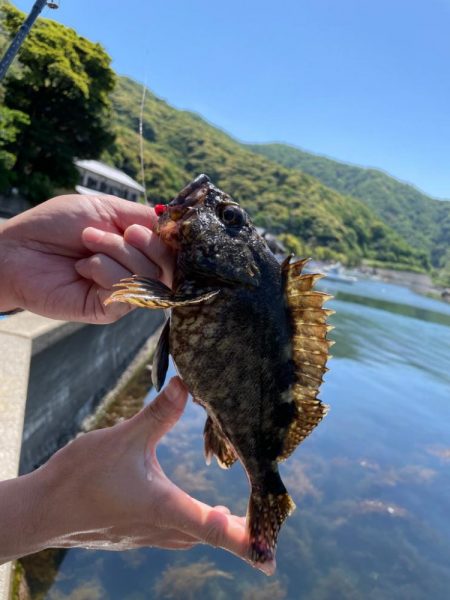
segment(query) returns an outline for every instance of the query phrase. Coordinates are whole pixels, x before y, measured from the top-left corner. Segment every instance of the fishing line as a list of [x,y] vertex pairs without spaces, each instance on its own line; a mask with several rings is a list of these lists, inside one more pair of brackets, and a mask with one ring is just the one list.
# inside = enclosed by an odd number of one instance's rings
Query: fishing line
[[[144,190],[144,198],[147,205],[149,204],[146,185],[145,176],[144,144],[143,127],[143,122],[145,103],[147,91],[148,70],[145,71],[144,82],[142,88],[142,93],[139,120],[139,145],[140,163],[141,179]],[[162,255],[164,244],[159,235],[156,235],[157,240],[157,244],[160,249]],[[165,312],[166,318],[170,317],[171,310],[166,308]],[[148,49],[145,54],[148,55]]]
[[[148,76],[146,72],[144,79],[144,82],[142,88],[142,93],[140,109],[139,122],[139,147],[141,179],[142,185],[144,189],[144,196],[145,204],[149,205],[146,186],[145,173],[144,147],[143,124],[143,120],[145,103],[147,91],[147,84]],[[162,241],[159,236],[155,236],[157,237],[157,244],[160,248],[162,254],[164,245]]]
[[139,136],[140,156],[141,178],[142,185],[144,189],[144,199],[146,204],[148,204],[147,191],[146,187],[145,174],[144,149],[143,126],[143,116],[146,96],[147,88],[147,77],[146,75],[143,85],[142,90],[142,94],[140,110],[139,123]]

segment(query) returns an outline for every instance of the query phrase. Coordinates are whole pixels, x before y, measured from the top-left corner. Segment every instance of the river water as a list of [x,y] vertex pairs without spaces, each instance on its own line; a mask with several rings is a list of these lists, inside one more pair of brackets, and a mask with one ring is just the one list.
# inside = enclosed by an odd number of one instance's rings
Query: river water
[[[416,295],[405,288],[373,281],[360,281],[353,284],[323,283],[321,287],[336,296],[329,306],[337,311],[330,321],[336,328],[330,336],[336,340],[321,398],[332,407],[326,419],[282,466],[282,476],[298,508],[282,529],[277,553],[278,571],[272,579],[266,577],[224,551],[201,546],[187,552],[173,552],[150,549],[119,553],[72,550],[65,554],[53,584],[44,597],[53,600],[139,600],[159,598],[307,600],[450,599],[450,305]],[[191,403],[181,421],[159,447],[159,458],[166,472],[184,489],[210,504],[227,504],[233,511],[244,515],[248,496],[247,480],[238,464],[228,471],[204,464],[202,442],[203,410]]]

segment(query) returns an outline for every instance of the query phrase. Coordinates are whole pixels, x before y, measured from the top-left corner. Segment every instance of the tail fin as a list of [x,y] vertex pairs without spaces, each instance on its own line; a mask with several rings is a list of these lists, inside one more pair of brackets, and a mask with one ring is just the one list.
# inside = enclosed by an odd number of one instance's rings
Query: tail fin
[[279,530],[284,521],[295,509],[295,504],[287,492],[279,494],[270,494],[262,495],[253,491],[250,497],[247,520],[250,534],[251,552],[250,557],[252,561],[260,563],[270,562],[274,560],[275,552]]

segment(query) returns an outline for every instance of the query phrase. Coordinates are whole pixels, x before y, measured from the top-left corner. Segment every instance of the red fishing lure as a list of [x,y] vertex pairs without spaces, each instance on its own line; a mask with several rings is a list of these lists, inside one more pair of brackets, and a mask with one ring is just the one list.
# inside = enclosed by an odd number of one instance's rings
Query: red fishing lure
[[155,212],[158,217],[162,215],[163,213],[167,211],[167,205],[159,204],[158,204],[154,206],[154,208]]

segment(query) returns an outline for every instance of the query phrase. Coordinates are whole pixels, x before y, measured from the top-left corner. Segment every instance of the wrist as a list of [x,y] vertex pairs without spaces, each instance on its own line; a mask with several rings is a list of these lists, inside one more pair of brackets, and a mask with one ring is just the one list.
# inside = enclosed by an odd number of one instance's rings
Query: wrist
[[42,550],[51,546],[51,539],[52,535],[49,531],[49,504],[55,500],[53,498],[50,503],[47,493],[47,487],[45,473],[40,469],[34,472],[11,480],[0,482],[0,564]]

